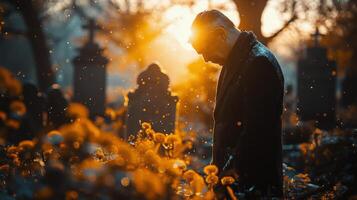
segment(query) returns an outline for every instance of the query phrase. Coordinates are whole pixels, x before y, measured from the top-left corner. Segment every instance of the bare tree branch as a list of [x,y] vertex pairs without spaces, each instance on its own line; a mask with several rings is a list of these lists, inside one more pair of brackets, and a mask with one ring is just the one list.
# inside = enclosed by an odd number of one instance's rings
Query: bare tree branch
[[295,14],[287,21],[286,21],[284,25],[277,31],[272,35],[268,37],[265,38],[267,39],[265,39],[267,43],[268,43],[274,39],[276,37],[283,31],[293,22],[297,19],[297,15]]

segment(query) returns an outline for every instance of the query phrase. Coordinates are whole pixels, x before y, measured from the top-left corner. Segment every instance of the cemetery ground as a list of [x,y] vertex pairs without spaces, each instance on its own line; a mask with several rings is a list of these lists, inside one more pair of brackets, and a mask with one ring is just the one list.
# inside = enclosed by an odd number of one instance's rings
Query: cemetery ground
[[[147,199],[151,200],[162,199],[215,199],[213,188],[218,184],[222,184],[226,189],[227,196],[231,199],[251,199],[262,198],[253,187],[249,190],[234,192],[239,178],[217,176],[217,167],[209,165],[211,141],[210,134],[199,135],[193,132],[176,129],[170,134],[156,131],[151,123],[142,122],[136,134],[129,137],[121,136],[125,112],[121,109],[105,108],[104,114],[100,117],[91,118],[88,109],[82,104],[66,101],[58,88],[54,87],[48,92],[47,97],[29,95],[31,88],[37,94],[36,88],[19,82],[7,70],[0,68],[1,109],[0,114],[0,141],[1,145],[0,170],[0,199]],[[284,118],[285,125],[284,138],[284,191],[287,199],[337,199],[356,198],[357,144],[357,131],[346,128],[337,128],[325,131],[315,127],[308,123],[296,123],[295,113],[286,112]],[[43,105],[44,100],[52,105],[42,111],[39,105],[34,108],[33,104]],[[343,114],[354,117],[352,109]]]

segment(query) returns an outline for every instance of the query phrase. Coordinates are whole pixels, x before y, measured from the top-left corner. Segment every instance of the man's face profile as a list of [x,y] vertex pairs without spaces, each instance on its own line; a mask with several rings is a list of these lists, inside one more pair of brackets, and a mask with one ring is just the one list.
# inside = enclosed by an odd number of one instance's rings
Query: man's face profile
[[202,55],[205,61],[210,61],[215,63],[222,64],[224,61],[224,57],[222,53],[223,48],[225,48],[226,40],[226,31],[224,28],[220,27],[192,27],[192,34],[190,38],[190,42],[192,46],[196,51],[198,54]]

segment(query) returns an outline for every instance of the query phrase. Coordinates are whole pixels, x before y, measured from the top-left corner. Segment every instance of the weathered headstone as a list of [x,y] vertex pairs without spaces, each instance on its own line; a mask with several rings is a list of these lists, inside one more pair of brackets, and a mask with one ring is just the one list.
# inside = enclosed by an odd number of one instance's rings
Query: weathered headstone
[[53,126],[51,127],[57,128],[67,122],[66,111],[68,107],[68,103],[64,96],[64,95],[58,84],[54,84],[48,89],[47,94],[47,105],[48,121],[48,125]]
[[178,97],[172,95],[169,89],[169,78],[166,74],[162,73],[160,67],[156,64],[150,64],[148,68],[139,75],[137,79],[138,88],[135,91],[128,94],[128,108],[126,120],[127,120],[127,135],[135,135],[140,130],[142,121],[151,123],[154,130],[163,133],[173,133],[175,129],[176,105],[178,101]]
[[342,105],[344,108],[348,108],[351,106],[357,106],[357,70],[352,68],[353,67],[348,67],[345,73],[345,76],[342,82]]
[[97,115],[103,115],[105,107],[106,87],[106,64],[108,63],[108,59],[102,56],[102,50],[99,46],[94,40],[94,36],[95,30],[100,28],[95,24],[95,21],[91,19],[86,27],[89,31],[89,39],[87,43],[78,51],[80,51],[79,55],[73,60],[74,68],[74,97],[72,101],[82,103],[89,109],[91,118]]
[[314,37],[315,45],[306,49],[306,56],[298,62],[298,78],[297,96],[298,94],[297,110],[300,120],[305,121],[314,120],[317,127],[324,129],[330,129],[335,127],[336,118],[335,114],[336,100],[336,62],[327,59],[327,49],[319,46],[318,41],[321,35],[317,28]]

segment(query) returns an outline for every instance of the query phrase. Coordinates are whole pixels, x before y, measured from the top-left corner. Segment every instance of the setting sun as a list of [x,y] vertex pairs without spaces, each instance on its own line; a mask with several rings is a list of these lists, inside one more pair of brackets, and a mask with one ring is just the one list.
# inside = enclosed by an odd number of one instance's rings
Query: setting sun
[[173,35],[176,40],[178,40],[181,45],[186,49],[190,49],[192,48],[188,41],[189,37],[191,33],[191,25],[195,17],[198,13],[208,9],[215,8],[214,5],[218,5],[223,4],[226,6],[226,10],[220,10],[226,15],[237,25],[239,20],[237,10],[236,12],[235,6],[232,1],[226,0],[216,0],[212,1],[210,7],[207,2],[203,2],[194,6],[190,8],[181,6],[174,6],[169,9],[166,14],[165,18],[170,25],[166,29],[169,34]]

